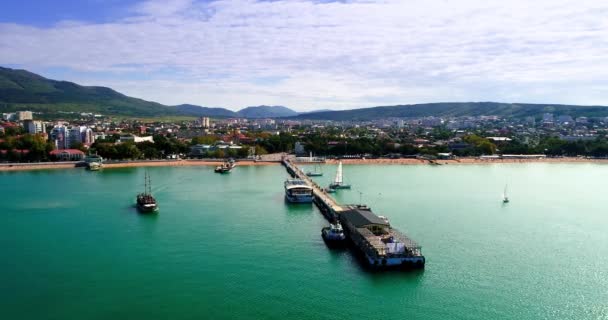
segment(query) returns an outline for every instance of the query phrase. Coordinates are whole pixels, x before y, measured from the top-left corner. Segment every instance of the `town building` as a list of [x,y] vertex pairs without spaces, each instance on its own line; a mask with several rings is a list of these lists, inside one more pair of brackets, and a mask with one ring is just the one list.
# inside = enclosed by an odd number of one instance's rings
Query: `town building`
[[153,137],[152,136],[138,137],[140,136],[130,135],[125,135],[127,136],[122,136],[120,137],[118,142],[120,143],[131,142],[135,143],[146,142],[146,141],[154,143]]
[[26,132],[31,134],[46,133],[46,129],[45,125],[42,121],[30,120],[25,120],[23,123],[24,128]]
[[17,114],[17,120],[22,121],[28,120],[32,120],[33,119],[33,115],[31,111],[18,111]]
[[210,118],[208,117],[201,117],[200,120],[201,127],[206,128],[210,128]]
[[69,139],[70,131],[67,126],[61,125],[57,125],[51,130],[50,134],[50,138],[53,142],[55,146],[56,149],[69,149]]
[[51,157],[59,161],[80,161],[84,159],[85,155],[81,150],[75,149],[63,149],[59,150],[54,150],[50,152]]

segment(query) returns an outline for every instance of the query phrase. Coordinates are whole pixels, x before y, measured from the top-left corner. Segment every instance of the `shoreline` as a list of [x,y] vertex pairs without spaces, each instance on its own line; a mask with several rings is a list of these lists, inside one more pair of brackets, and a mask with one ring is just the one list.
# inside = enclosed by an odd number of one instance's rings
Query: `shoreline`
[[[407,158],[405,159],[356,159],[326,160],[323,164],[336,164],[340,161],[345,165],[429,165],[433,164],[440,165],[458,165],[499,164],[518,164],[541,163],[608,163],[608,159],[594,159],[570,157],[562,158],[522,159],[492,159],[464,158],[445,160],[433,160],[433,162],[428,160]],[[218,166],[224,162],[212,160],[211,161],[203,160],[149,160],[144,161],[109,162],[103,164],[103,168],[107,169],[120,168],[145,167],[180,167],[203,166]],[[0,172],[23,171],[55,169],[85,168],[76,166],[78,162],[49,162],[47,163],[14,163],[0,164]],[[282,163],[276,161],[260,161],[245,160],[241,161],[237,161],[237,166],[256,166],[279,165]],[[318,162],[296,162],[296,164],[312,164]]]
[[[153,161],[141,161],[113,162],[103,163],[103,169],[125,168],[142,167],[180,167],[203,166],[217,166],[224,163],[221,161],[189,160],[159,160]],[[26,163],[0,164],[0,172],[23,171],[53,169],[85,169],[85,166],[77,167],[76,165],[82,162],[69,162],[57,163],[49,162],[47,163],[34,163],[30,164]],[[237,166],[256,166],[279,165],[281,162],[261,161],[256,162],[249,160],[245,160],[243,161],[237,161]]]
[[336,164],[340,161],[344,164],[371,164],[394,165],[429,165],[433,164],[440,165],[462,165],[471,164],[475,165],[480,164],[518,164],[541,163],[608,163],[608,159],[595,159],[571,157],[565,157],[561,158],[551,158],[529,159],[518,159],[514,158],[504,159],[491,159],[469,158],[463,158],[444,160],[429,160],[408,158],[404,159],[354,159],[326,160],[325,164]]

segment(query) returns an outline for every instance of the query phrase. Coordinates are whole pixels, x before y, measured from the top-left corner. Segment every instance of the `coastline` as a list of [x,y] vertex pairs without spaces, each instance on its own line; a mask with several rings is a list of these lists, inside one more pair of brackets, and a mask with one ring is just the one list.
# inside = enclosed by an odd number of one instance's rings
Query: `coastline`
[[432,162],[428,160],[411,158],[403,159],[356,159],[326,160],[325,164],[336,164],[340,161],[344,164],[372,164],[395,165],[428,165],[432,164],[445,165],[481,164],[510,164],[547,163],[608,163],[608,159],[594,159],[574,157],[564,157],[560,158],[551,158],[529,159],[491,159],[469,158],[463,158],[444,160],[433,160]]
[[[464,158],[445,160],[433,160],[433,164],[444,165],[489,164],[507,164],[552,163],[608,163],[608,159],[595,159],[572,157],[564,157],[562,158],[522,159],[494,159]],[[102,165],[106,169],[119,168],[144,167],[175,167],[198,166],[218,166],[224,162],[212,160],[145,160],[141,161],[107,162]],[[345,165],[428,165],[432,164],[429,160],[406,158],[408,159],[344,159],[338,160],[330,159],[325,161],[325,164],[336,164],[340,161]],[[0,172],[22,171],[56,169],[60,169],[83,168],[76,166],[78,162],[50,162],[46,163],[12,163],[0,164]],[[236,162],[238,166],[255,166],[280,165],[279,161],[258,161],[245,160]],[[299,164],[311,164],[311,162],[296,162]]]
[[[103,163],[103,169],[120,168],[143,167],[174,167],[197,166],[217,166],[222,164],[222,161],[190,160],[151,160],[147,161],[135,161],[113,162]],[[22,171],[56,169],[84,169],[84,167],[79,167],[75,166],[80,162],[64,162],[56,163],[50,162],[48,163],[24,163],[0,164],[0,172]],[[276,165],[280,164],[279,162],[263,161],[259,161],[255,162],[250,160],[245,160],[243,161],[238,161],[236,166],[257,166]]]

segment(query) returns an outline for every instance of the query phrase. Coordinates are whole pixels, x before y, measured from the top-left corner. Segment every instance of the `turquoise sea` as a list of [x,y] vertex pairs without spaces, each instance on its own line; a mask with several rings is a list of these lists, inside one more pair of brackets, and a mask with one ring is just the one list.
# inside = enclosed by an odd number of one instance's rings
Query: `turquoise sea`
[[[326,221],[313,205],[287,205],[283,199],[283,182],[287,175],[282,166],[237,167],[230,175],[213,174],[213,167],[145,168],[105,169],[100,172],[61,170],[0,173],[0,319],[483,319],[608,319],[608,166],[596,164],[501,164],[493,165],[402,166],[344,165],[345,180],[354,186],[335,195],[341,203],[366,203],[422,245],[427,262],[425,271],[376,273],[367,272],[349,251],[328,250],[319,234]],[[152,174],[153,192],[161,205],[158,215],[139,215],[134,208],[135,195],[142,189],[144,170]],[[327,185],[336,168],[328,165],[318,181]],[[512,203],[503,206],[500,198],[506,183]]]

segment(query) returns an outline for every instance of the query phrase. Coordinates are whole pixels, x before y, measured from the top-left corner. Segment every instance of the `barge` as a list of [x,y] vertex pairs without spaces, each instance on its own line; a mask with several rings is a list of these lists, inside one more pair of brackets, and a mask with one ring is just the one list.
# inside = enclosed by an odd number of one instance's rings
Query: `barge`
[[356,206],[350,206],[347,210],[340,212],[339,219],[343,226],[348,237],[358,250],[362,253],[370,267],[375,268],[393,268],[397,267],[406,268],[424,268],[425,262],[425,258],[421,252],[421,246],[396,229],[392,228],[387,220],[375,215],[368,207]]

